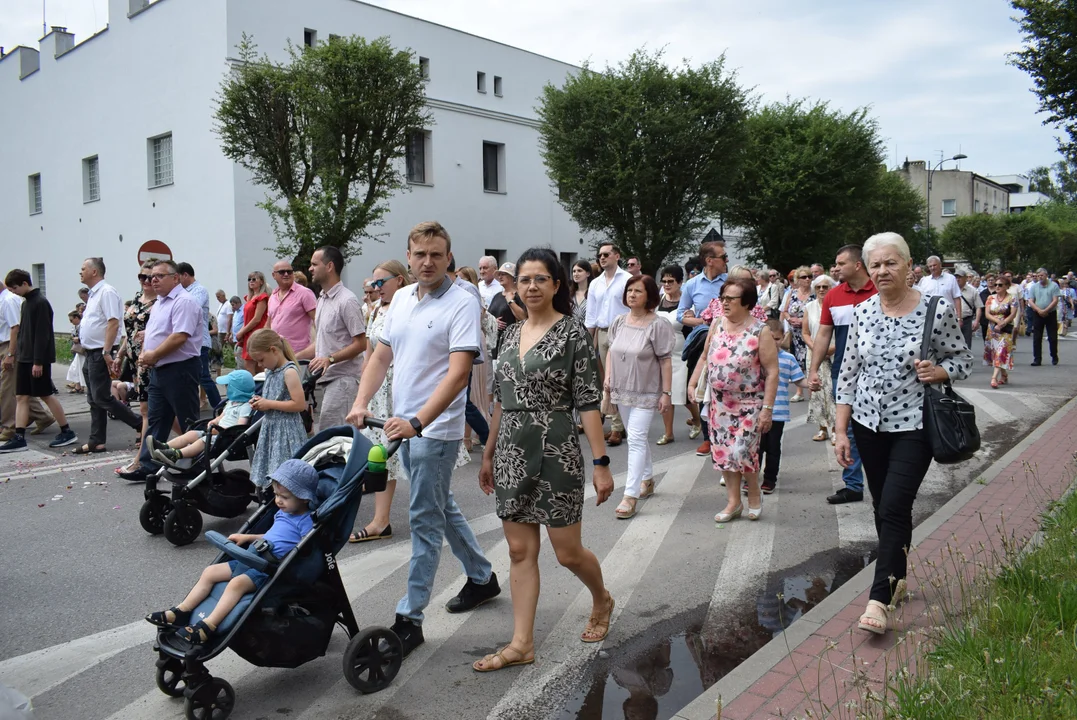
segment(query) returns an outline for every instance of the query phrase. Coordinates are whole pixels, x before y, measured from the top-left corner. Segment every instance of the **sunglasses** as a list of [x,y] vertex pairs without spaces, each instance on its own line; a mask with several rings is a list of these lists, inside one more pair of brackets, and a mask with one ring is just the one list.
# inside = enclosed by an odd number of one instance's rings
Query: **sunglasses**
[[137,277],[140,283],[146,283],[151,281],[151,276],[146,274],[139,274]]
[[390,276],[392,277],[383,278],[371,281],[370,284],[371,289],[380,290],[384,285],[388,281],[393,279],[397,276]]
[[155,273],[150,276],[152,280],[158,281],[162,279],[171,275],[175,275],[177,273],[171,272],[169,273]]
[[260,279],[255,276],[249,276],[247,279],[248,282],[256,282],[256,281],[260,282]]
[[608,257],[613,253],[608,252],[604,252],[606,253],[599,253],[597,257],[602,258]]
[[285,276],[289,276],[294,273],[294,269],[288,269],[275,271],[274,270],[274,274]]
[[811,279],[810,275],[801,275],[797,277],[799,278],[797,279]]

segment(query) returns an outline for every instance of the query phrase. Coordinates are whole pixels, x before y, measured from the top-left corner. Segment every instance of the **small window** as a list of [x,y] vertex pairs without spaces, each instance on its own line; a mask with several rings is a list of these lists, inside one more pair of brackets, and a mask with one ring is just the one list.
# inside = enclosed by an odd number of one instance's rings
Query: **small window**
[[980,201],[981,200],[977,199],[974,202],[974,211],[975,213],[979,213],[980,209]]
[[83,172],[83,187],[84,203],[94,202],[100,200],[99,165],[99,160],[97,155],[83,160],[82,164]]
[[47,296],[46,282],[45,263],[32,264],[31,275],[34,287],[40,290],[43,295]]
[[500,193],[505,193],[505,173],[504,144],[488,142],[483,142],[483,184],[485,192]]
[[317,34],[316,30],[310,29],[304,29],[304,45],[307,47],[315,47],[317,40]]
[[956,199],[944,199],[942,202],[942,209],[941,213],[943,217],[947,217],[956,216]]
[[173,152],[172,133],[148,139],[149,159],[149,184],[151,188],[159,187],[172,184],[174,180],[173,175]]
[[992,212],[993,214],[997,214],[998,213],[998,209],[997,205],[993,205],[992,208]]
[[503,84],[501,76],[494,76],[494,94],[500,98],[503,94]]
[[423,130],[414,130],[409,133],[406,154],[406,163],[407,179],[409,183],[426,185],[433,184],[430,170],[430,158],[431,132]]
[[430,77],[430,62],[429,58],[419,57],[419,64],[421,75],[424,80],[429,81]]
[[504,249],[494,249],[486,248],[483,254],[495,258],[495,266],[500,267],[505,262],[506,250]]
[[328,37],[330,42],[335,41],[333,40],[337,40],[341,37],[339,35],[330,33]]
[[481,93],[486,93],[486,74],[483,72],[477,72],[477,91]]
[[28,176],[28,181],[29,203],[30,215],[42,213],[42,196],[41,175],[39,173]]

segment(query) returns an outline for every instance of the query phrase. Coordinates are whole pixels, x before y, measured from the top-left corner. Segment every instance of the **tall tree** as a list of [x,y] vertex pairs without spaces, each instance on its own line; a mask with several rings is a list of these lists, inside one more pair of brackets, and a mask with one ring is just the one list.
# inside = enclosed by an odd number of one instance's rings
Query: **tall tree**
[[281,63],[259,55],[253,41],[245,35],[239,47],[239,61],[222,83],[215,117],[224,155],[251,172],[255,180],[266,188],[266,199],[258,205],[268,212],[278,241],[276,255],[306,261],[313,250],[322,245],[338,246],[346,256],[360,252],[363,238],[374,238],[374,229],[381,224],[390,197],[407,186],[400,161],[405,155],[409,132],[432,125],[432,117],[425,105],[425,84],[421,70],[409,51],[394,50],[386,37],[369,42],[359,37],[334,37],[311,48],[288,47],[288,61]]
[[626,254],[639,256],[645,272],[654,273],[667,257],[692,250],[699,239],[694,237],[707,223],[723,196],[735,185],[743,156],[748,99],[733,73],[725,71],[723,58],[701,66],[671,68],[664,64],[661,52],[650,54],[640,50],[618,66],[599,73],[586,65],[577,75],[568,77],[563,87],[545,86],[538,111],[543,155],[549,177],[558,188],[560,202],[580,226],[620,245]]
[[1030,75],[1034,83],[1034,91],[1039,99],[1041,112],[1049,113],[1045,123],[1059,126],[1067,135],[1066,139],[1059,139],[1060,150],[1068,157],[1077,159],[1077,0],[1010,0],[1013,8],[1023,14],[1015,18],[1024,34],[1024,49],[1010,54],[1010,62]]
[[[743,228],[745,244],[753,260],[783,269],[829,257],[844,243],[864,241],[864,210],[875,200],[886,175],[882,170],[883,150],[876,121],[862,108],[849,113],[831,110],[825,102],[810,103],[805,100],[789,100],[760,108],[748,121],[749,139],[743,173],[722,216],[727,224]],[[897,187],[887,179],[883,194],[893,194]]]
[[947,223],[940,237],[940,247],[945,254],[963,259],[975,269],[981,272],[994,268],[1005,251],[1007,244],[1007,235],[999,216],[987,214],[977,213],[971,215],[956,217]]
[[928,250],[931,239],[919,230],[925,211],[924,197],[897,173],[887,171],[882,165],[877,166],[878,176],[867,195],[864,205],[851,215],[848,230],[843,234],[850,242],[861,243],[873,234],[890,231],[902,235],[909,245],[914,257],[921,260],[934,253]]

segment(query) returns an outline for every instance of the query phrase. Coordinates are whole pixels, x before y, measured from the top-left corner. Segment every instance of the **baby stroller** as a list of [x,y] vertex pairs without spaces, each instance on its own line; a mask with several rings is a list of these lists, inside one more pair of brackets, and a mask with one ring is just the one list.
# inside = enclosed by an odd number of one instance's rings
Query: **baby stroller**
[[[249,424],[228,428],[208,427],[209,419],[200,421],[190,428],[203,430],[206,449],[192,461],[189,467],[179,469],[162,466],[158,472],[148,478],[139,517],[142,528],[152,535],[164,534],[167,540],[177,546],[187,545],[199,537],[203,523],[202,512],[214,517],[233,518],[245,512],[252,501],[259,501],[247,470],[222,467],[226,461],[236,462],[249,460],[263,421],[262,413],[252,413]],[[314,388],[320,373],[305,373],[303,389],[309,405],[314,405]],[[163,478],[171,482],[171,495],[157,486]],[[261,392],[263,382],[256,376],[255,393]]]
[[[344,654],[344,676],[353,687],[366,694],[386,688],[400,669],[403,648],[396,634],[386,627],[359,629],[334,559],[349,537],[363,495],[385,489],[387,477],[385,462],[399,447],[399,440],[386,447],[374,446],[357,428],[342,426],[323,430],[303,446],[294,457],[310,462],[320,474],[316,503],[311,503],[313,528],[294,549],[278,561],[242,548],[215,531],[206,532],[207,539],[220,550],[213,563],[236,559],[271,576],[259,591],[245,595],[203,645],[192,645],[168,628],[159,628],[153,650],[158,653],[156,681],[159,688],[168,696],[185,698],[185,716],[190,720],[225,720],[234,709],[235,692],[226,680],[212,677],[204,664],[228,648],[255,666],[295,668],[325,654],[335,624],[341,625],[351,639]],[[272,525],[275,504],[261,504],[239,533],[262,534]],[[210,614],[228,584],[221,581],[191,615],[196,618]],[[382,427],[383,420],[367,419],[368,427]]]

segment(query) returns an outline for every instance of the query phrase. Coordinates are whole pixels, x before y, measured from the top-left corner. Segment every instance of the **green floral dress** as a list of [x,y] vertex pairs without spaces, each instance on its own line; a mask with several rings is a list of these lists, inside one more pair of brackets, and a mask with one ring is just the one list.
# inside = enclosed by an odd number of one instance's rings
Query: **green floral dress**
[[520,333],[524,323],[515,323],[505,330],[496,367],[495,400],[501,404],[502,412],[494,462],[497,516],[512,522],[564,527],[581,522],[585,479],[582,451],[572,412],[598,410],[600,400],[598,366],[592,338],[579,320],[566,315],[556,322],[537,343],[520,359]]

